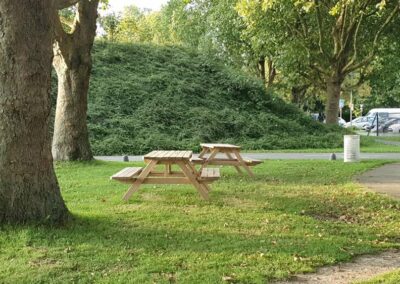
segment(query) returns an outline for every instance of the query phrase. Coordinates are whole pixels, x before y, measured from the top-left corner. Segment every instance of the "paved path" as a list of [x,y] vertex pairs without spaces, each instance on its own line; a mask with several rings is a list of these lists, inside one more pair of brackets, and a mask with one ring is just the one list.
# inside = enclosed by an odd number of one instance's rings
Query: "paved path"
[[[243,153],[243,156],[255,159],[264,160],[272,159],[273,160],[328,160],[331,154],[329,153]],[[394,160],[400,160],[400,153],[361,153],[361,159],[369,160],[373,159]],[[110,161],[123,161],[123,156],[98,156],[94,158],[99,160]],[[143,161],[143,156],[129,156],[129,161]],[[336,153],[337,159],[343,160],[343,153]]]
[[388,195],[394,198],[400,199],[400,164],[399,163],[395,164],[389,164],[367,172],[356,179],[363,184],[371,190],[380,193]]
[[281,284],[287,283],[294,284],[348,284],[361,281],[365,281],[381,274],[387,273],[400,268],[400,251],[388,251],[390,252],[385,252],[375,255],[366,255],[355,258],[352,262],[338,264],[336,265],[319,268],[316,273],[312,273],[294,276],[291,280],[284,281],[274,283]]
[[[259,160],[329,160],[331,153],[243,153],[243,156]],[[400,160],[400,153],[361,153],[361,159],[366,160]],[[97,156],[96,159],[106,161],[122,161],[124,156]],[[129,156],[129,161],[143,161],[143,156]],[[336,153],[337,160],[343,160],[343,153]]]

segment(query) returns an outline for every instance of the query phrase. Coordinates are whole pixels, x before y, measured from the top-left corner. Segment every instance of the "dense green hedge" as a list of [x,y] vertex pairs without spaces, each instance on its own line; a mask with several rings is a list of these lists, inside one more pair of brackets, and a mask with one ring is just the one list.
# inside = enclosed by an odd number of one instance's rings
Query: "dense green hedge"
[[200,142],[223,142],[240,144],[247,149],[288,149],[322,147],[336,147],[341,145],[341,135],[336,127],[328,128],[308,118],[295,107],[285,103],[280,99],[266,93],[260,81],[247,76],[242,73],[226,67],[218,61],[179,47],[165,47],[146,45],[96,43],[94,54],[94,65],[89,97],[89,125],[91,141],[95,154],[111,155],[116,154],[140,154],[155,149],[187,149],[198,150]]

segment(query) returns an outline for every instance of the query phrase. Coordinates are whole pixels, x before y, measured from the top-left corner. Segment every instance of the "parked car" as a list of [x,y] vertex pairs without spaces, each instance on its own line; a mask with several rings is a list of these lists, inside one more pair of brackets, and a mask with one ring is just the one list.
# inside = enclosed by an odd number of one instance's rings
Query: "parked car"
[[366,128],[371,126],[373,121],[374,121],[374,117],[360,117],[353,119],[352,122],[348,122],[343,126],[346,128],[353,127],[359,129],[366,129]]
[[377,109],[372,109],[368,112],[366,116],[370,117],[372,116],[376,116],[376,114],[379,114],[379,119],[383,118],[396,117],[400,117],[400,108],[375,108]]
[[388,127],[388,131],[391,132],[396,133],[400,133],[400,123],[395,123],[397,124],[392,124],[392,125]]
[[338,125],[342,127],[345,127],[346,121],[342,118],[338,117]]
[[386,122],[379,123],[379,125],[378,129],[376,125],[369,126],[368,131],[373,132],[377,132],[377,128],[379,132],[386,132],[390,131],[389,128],[393,125],[400,124],[400,118],[394,118],[384,121]]
[[[338,117],[337,122],[339,126],[344,127],[344,126],[346,123],[346,121],[342,118]],[[326,123],[326,120],[324,120],[323,123]]]

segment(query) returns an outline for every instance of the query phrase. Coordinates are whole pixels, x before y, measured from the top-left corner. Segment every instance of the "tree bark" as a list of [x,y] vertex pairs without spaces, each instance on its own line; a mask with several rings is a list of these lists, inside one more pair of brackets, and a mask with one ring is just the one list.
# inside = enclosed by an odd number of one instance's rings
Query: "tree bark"
[[[66,64],[62,56],[55,56],[53,63],[57,73],[58,79],[58,91],[55,124],[53,138],[53,145],[52,150],[54,159],[59,161],[82,160],[91,160],[93,157],[90,145],[87,124],[87,100],[91,66],[91,62],[82,63],[81,59],[79,64]],[[84,56],[83,60],[90,61],[90,57]],[[79,53],[75,56],[79,57]]]
[[49,130],[49,120],[51,107],[50,98],[52,52],[51,13],[54,3],[50,0],[35,0],[27,1],[1,0],[0,5],[0,223],[49,222],[57,223],[65,221],[68,217],[68,211],[63,201],[53,167]]
[[258,61],[257,65],[259,73],[259,76],[263,81],[265,85],[267,82],[266,74],[265,61],[265,57],[263,56],[261,56]]
[[90,1],[82,0],[78,2],[77,13],[73,29],[71,34],[67,34],[63,29],[58,14],[55,18],[56,28],[56,43],[54,46],[54,56],[53,65],[57,73],[58,79],[58,92],[57,105],[53,138],[53,146],[52,150],[54,159],[60,161],[83,160],[91,160],[93,157],[90,145],[87,124],[87,107],[90,76],[92,65],[91,53],[96,32],[96,28],[97,10],[99,1],[95,0]]
[[271,58],[268,58],[268,77],[267,88],[270,88],[273,84],[275,80],[276,74],[276,69],[273,62]]
[[343,80],[341,79],[337,76],[331,76],[333,77],[327,79],[327,90],[326,88],[327,96],[326,117],[326,123],[329,124],[337,124],[338,122],[339,103],[341,91],[341,87]]

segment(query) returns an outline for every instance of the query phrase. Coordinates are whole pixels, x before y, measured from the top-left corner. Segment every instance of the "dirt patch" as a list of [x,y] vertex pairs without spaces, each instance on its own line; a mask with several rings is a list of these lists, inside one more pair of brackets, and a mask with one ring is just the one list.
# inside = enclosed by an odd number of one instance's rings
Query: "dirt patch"
[[358,281],[362,281],[370,279],[374,277],[400,268],[400,251],[389,251],[380,254],[372,255],[366,255],[354,258],[353,262],[335,265],[318,269],[316,273],[297,275],[287,281],[275,282],[275,284],[282,284],[286,283],[297,284],[322,284],[320,283],[329,284],[349,284]]

